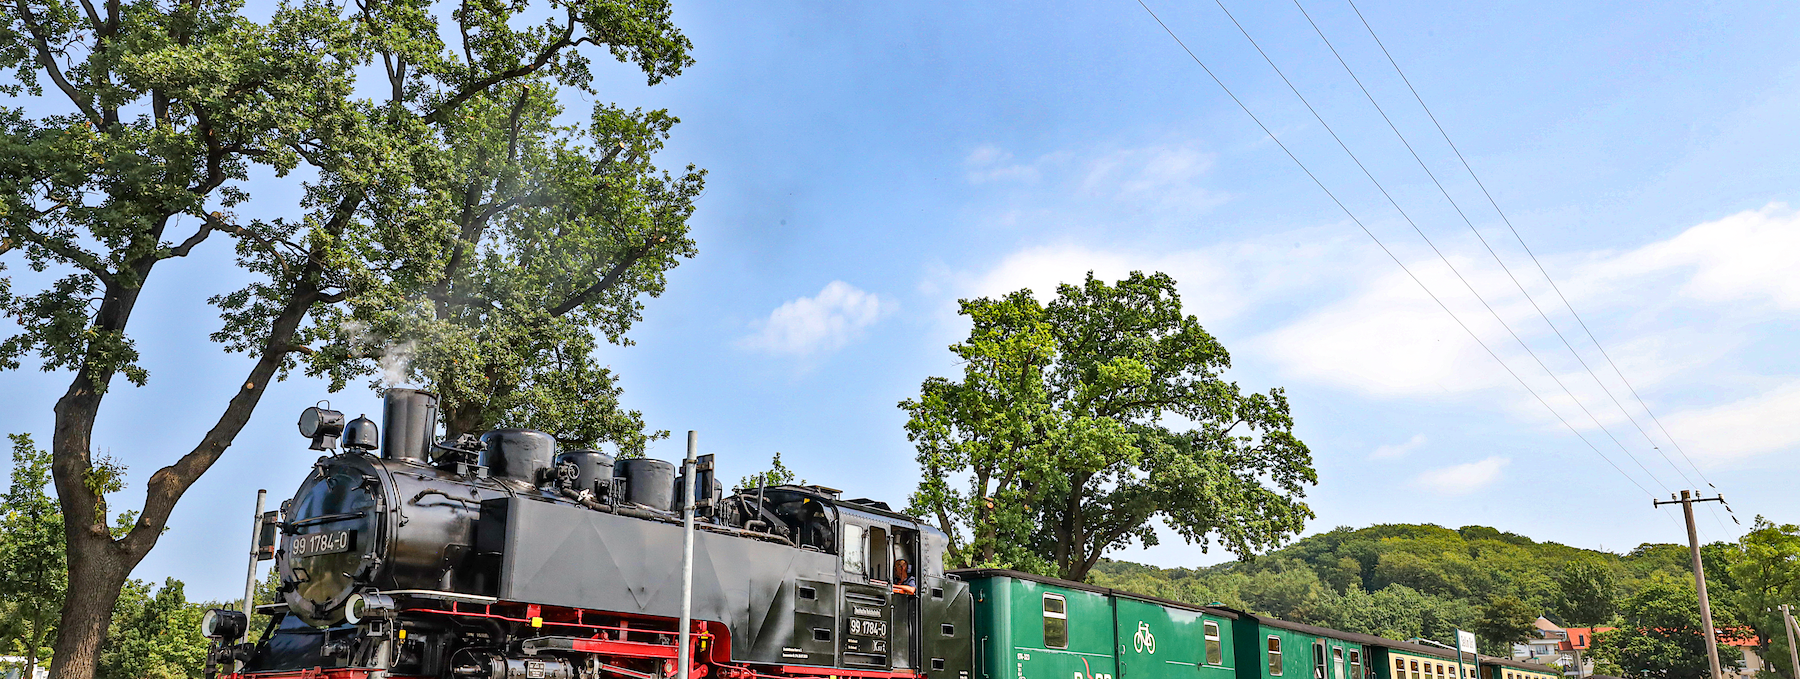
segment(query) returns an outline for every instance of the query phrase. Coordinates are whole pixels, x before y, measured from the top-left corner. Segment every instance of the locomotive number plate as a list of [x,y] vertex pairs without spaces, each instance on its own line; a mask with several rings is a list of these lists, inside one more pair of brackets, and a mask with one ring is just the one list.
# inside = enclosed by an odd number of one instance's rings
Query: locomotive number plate
[[346,552],[351,550],[354,545],[355,531],[351,530],[299,535],[293,537],[288,549],[290,558],[300,558]]
[[887,636],[887,623],[883,621],[852,618],[850,622],[850,634],[858,636]]

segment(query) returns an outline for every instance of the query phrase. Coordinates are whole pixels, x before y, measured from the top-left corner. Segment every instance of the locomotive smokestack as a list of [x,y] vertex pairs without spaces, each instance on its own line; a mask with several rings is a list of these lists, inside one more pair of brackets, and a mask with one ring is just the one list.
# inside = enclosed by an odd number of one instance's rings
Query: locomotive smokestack
[[414,389],[394,388],[387,391],[384,400],[382,455],[389,459],[428,463],[438,419],[438,400],[434,393]]

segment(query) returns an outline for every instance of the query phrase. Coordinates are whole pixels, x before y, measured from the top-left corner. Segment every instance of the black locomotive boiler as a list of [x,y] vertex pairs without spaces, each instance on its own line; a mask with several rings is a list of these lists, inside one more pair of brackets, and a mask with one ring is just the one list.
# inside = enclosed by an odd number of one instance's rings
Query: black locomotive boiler
[[509,428],[436,442],[437,399],[427,392],[395,388],[386,394],[382,424],[309,408],[300,426],[327,455],[319,458],[274,522],[281,601],[257,607],[271,618],[266,629],[246,631],[243,614],[219,609],[208,614],[209,671],[234,678],[663,679],[676,676],[682,591],[683,499],[692,492],[697,510],[692,577],[691,678],[811,677],[970,679],[970,598],[966,584],[943,573],[944,534],[877,501],[844,499],[832,488],[786,485],[723,492],[704,456],[690,485],[669,462],[647,458],[617,459],[597,451],[558,451],[555,440],[543,432]]

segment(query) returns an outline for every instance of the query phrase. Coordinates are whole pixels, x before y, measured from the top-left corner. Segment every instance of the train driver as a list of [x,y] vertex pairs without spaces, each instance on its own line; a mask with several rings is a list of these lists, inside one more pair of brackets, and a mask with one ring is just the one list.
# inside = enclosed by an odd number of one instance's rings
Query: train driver
[[896,583],[893,587],[893,592],[901,594],[916,595],[916,580],[910,570],[910,565],[904,557],[895,560],[893,569],[894,577]]

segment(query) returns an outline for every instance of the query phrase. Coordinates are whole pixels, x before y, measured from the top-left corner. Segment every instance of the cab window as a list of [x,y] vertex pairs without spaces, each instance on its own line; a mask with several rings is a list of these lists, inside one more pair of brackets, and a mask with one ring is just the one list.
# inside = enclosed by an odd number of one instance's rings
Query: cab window
[[1222,644],[1219,624],[1215,622],[1204,622],[1203,627],[1205,646],[1205,663],[1211,665],[1222,665]]
[[864,527],[845,522],[843,524],[842,556],[843,570],[848,573],[860,576],[866,574],[866,532]]
[[1268,669],[1268,674],[1272,676],[1281,676],[1283,673],[1281,642],[1280,638],[1275,636],[1268,636],[1267,641]]
[[1062,595],[1045,593],[1042,600],[1045,647],[1063,649],[1068,647],[1068,635],[1066,601]]

